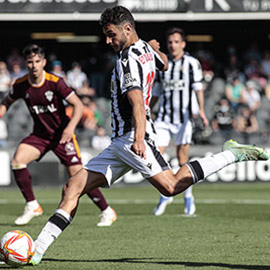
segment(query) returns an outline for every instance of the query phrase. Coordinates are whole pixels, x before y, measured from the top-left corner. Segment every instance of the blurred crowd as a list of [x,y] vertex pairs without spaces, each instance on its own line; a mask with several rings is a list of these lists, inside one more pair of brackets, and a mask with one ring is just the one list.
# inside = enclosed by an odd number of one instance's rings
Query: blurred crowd
[[227,51],[223,56],[223,62],[217,63],[215,58],[212,53],[201,48],[194,52],[194,56],[198,58],[201,63],[204,75],[205,95],[205,106],[206,114],[211,124],[209,128],[203,129],[199,123],[195,126],[194,141],[199,143],[222,144],[226,138],[235,138],[244,143],[256,143],[258,144],[267,143],[270,133],[270,123],[269,119],[270,111],[270,50],[259,50],[258,45],[255,41],[252,41],[244,52],[237,51],[236,47],[231,45],[227,47]]
[[[195,124],[193,140],[198,144],[222,144],[224,140],[232,137],[246,143],[267,143],[270,133],[270,50],[259,50],[257,42],[251,42],[245,52],[239,52],[235,46],[229,45],[221,61],[202,45],[190,52],[200,61],[203,70],[205,97],[205,107],[206,115],[211,125],[205,129],[199,119],[195,119]],[[109,52],[102,55],[98,54],[89,59],[90,65],[86,66],[83,62],[77,61],[72,62],[67,68],[56,55],[49,55],[46,70],[56,75],[61,76],[80,98],[84,105],[84,112],[76,131],[79,142],[82,147],[92,147],[98,150],[105,148],[110,142],[110,83],[109,78],[115,59],[115,55]],[[32,124],[29,120],[27,108],[21,101],[14,104],[8,113],[0,121],[0,148],[11,147],[15,146],[21,138],[31,132]],[[0,59],[0,101],[7,94],[15,80],[27,73],[22,56],[17,48],[13,48],[5,59]],[[66,115],[72,115],[72,107],[66,106]]]

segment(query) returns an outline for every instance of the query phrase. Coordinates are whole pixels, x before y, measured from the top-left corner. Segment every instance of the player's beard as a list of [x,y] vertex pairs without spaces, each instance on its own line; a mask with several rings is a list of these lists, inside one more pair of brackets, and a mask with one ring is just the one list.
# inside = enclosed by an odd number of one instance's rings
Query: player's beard
[[121,51],[127,46],[127,42],[128,42],[127,38],[124,34],[123,32],[121,35],[121,40],[118,42],[120,43],[114,46],[112,46],[115,51],[117,52]]

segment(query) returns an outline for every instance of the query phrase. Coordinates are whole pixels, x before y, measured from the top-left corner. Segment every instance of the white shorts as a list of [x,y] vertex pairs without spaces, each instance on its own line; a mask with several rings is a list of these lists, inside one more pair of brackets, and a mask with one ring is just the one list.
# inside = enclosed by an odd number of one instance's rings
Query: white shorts
[[174,138],[174,144],[176,145],[191,144],[192,140],[193,127],[193,123],[190,119],[184,123],[175,125],[176,124],[168,124],[164,122],[158,121],[154,122],[155,129],[157,133],[157,142],[158,146],[160,146],[167,147],[171,140],[173,136]]
[[133,142],[133,138],[131,138],[129,132],[127,135],[119,137],[113,140],[110,146],[107,147],[104,151],[94,158],[89,161],[84,167],[87,170],[102,173],[106,178],[109,186],[113,183],[119,178],[132,169],[134,169],[142,174],[144,178],[149,178],[157,174],[170,168],[169,164],[165,160],[155,145],[153,141],[145,141],[146,149],[146,159],[141,158],[132,151],[131,148]]

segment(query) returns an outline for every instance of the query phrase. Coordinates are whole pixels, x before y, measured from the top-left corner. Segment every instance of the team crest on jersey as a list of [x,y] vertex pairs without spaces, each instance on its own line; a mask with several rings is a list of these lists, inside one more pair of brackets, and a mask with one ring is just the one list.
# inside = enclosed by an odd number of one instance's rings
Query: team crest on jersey
[[53,92],[51,91],[47,91],[46,90],[45,95],[48,101],[52,101],[53,97]]
[[65,150],[67,154],[68,155],[72,155],[76,154],[76,152],[74,144],[72,142],[68,142],[65,146]]

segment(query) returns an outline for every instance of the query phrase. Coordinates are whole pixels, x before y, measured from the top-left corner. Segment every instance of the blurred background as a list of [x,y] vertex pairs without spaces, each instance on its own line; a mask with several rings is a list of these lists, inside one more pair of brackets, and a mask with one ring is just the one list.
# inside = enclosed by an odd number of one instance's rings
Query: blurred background
[[[15,80],[26,73],[21,52],[28,43],[37,43],[45,48],[47,61],[46,70],[63,77],[81,99],[85,106],[85,113],[76,131],[83,157],[85,161],[102,150],[102,146],[108,144],[110,133],[110,75],[116,57],[114,53],[105,43],[105,39],[98,22],[100,14],[104,9],[118,4],[129,8],[134,15],[137,23],[136,27],[140,37],[145,40],[157,39],[161,45],[161,49],[166,52],[165,32],[170,27],[175,26],[183,28],[187,35],[187,45],[186,50],[199,59],[202,66],[204,77],[205,111],[211,125],[205,129],[200,121],[196,118],[193,138],[194,144],[191,149],[191,157],[201,157],[219,151],[226,138],[233,138],[243,143],[256,143],[268,148],[270,129],[270,0],[49,0],[1,0],[0,5],[0,100],[7,94]],[[10,160],[19,141],[32,131],[32,123],[25,105],[17,101],[0,121],[0,164],[1,168],[0,187],[14,185],[10,170]],[[206,182],[245,182],[270,181],[270,162],[253,163],[235,165],[209,178]],[[53,154],[47,154],[39,164],[31,164],[30,168],[35,185],[60,185],[66,181],[65,171]],[[127,184],[143,182],[142,176],[132,171],[121,181]],[[238,102],[231,100],[230,90],[238,87],[243,93],[244,98]],[[173,142],[167,153],[172,166],[176,168],[175,148]],[[157,111],[156,106],[153,111],[153,118]],[[105,142],[100,145],[99,140]]]

